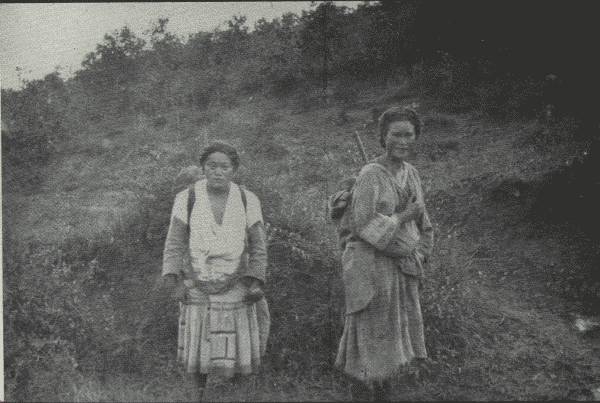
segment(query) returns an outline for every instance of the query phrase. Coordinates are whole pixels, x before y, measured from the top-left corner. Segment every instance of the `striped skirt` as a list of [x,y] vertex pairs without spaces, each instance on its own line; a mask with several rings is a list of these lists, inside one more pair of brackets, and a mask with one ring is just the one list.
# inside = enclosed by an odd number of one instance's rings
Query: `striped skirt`
[[188,297],[186,303],[180,303],[180,307],[177,360],[184,365],[187,372],[192,373],[208,373],[231,377],[238,373],[244,375],[255,372],[260,364],[261,352],[265,351],[261,341],[261,337],[257,315],[257,304],[246,304],[243,300],[245,293],[245,287],[239,283],[230,290],[222,294],[209,295],[202,293],[196,289],[189,290]]

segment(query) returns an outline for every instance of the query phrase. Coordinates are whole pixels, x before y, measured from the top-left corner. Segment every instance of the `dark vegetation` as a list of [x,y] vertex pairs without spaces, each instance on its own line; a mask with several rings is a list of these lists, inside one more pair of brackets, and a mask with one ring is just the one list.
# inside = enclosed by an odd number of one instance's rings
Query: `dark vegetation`
[[[476,295],[478,270],[493,259],[525,266],[534,261],[525,252],[509,255],[501,248],[548,233],[559,234],[555,244],[576,245],[580,260],[549,266],[542,280],[552,292],[591,309],[599,298],[597,193],[599,166],[597,102],[590,102],[600,88],[600,64],[591,57],[600,33],[591,2],[548,2],[406,1],[360,4],[354,11],[325,1],[300,15],[288,14],[272,21],[259,20],[250,31],[243,16],[232,17],[225,29],[196,33],[183,40],[168,31],[168,19],[161,19],[141,37],[125,27],[104,37],[73,77],[64,81],[56,71],[40,80],[26,81],[20,90],[2,89],[2,119],[5,370],[9,400],[166,400],[190,398],[174,365],[175,307],[152,298],[173,195],[172,180],[180,167],[194,163],[197,152],[209,137],[223,137],[241,146],[245,168],[239,179],[260,196],[269,229],[270,270],[268,286],[273,324],[269,358],[262,376],[242,385],[238,395],[217,384],[213,398],[246,399],[345,399],[342,378],[330,370],[342,326],[339,266],[333,228],[324,226],[323,200],[338,180],[356,170],[358,160],[351,141],[342,136],[354,127],[374,128],[373,117],[393,103],[421,102],[428,136],[420,151],[419,168],[434,178],[428,202],[436,223],[437,251],[422,294],[432,363],[427,374],[411,374],[403,399],[464,399],[565,398],[559,387],[591,381],[549,378],[547,396],[502,379],[513,367],[491,346],[512,341],[510,332],[501,335],[479,322],[505,323],[504,315],[481,302],[491,295]],[[22,236],[19,216],[36,207],[36,194],[47,195],[56,190],[61,201],[70,193],[81,203],[94,192],[134,192],[136,206],[92,237],[75,232],[59,242],[33,241]],[[540,158],[535,174],[503,164],[524,162],[519,153],[531,147]],[[525,272],[506,274],[508,269],[494,266],[495,285],[511,275],[516,284],[527,284]],[[558,160],[569,144],[583,144],[567,165]],[[464,174],[452,160],[461,157],[474,166]],[[499,134],[491,125],[502,125],[518,134]],[[556,358],[557,365],[573,365],[572,356]],[[533,122],[525,129],[515,129],[510,122]],[[484,212],[475,218],[463,213],[466,208]],[[365,141],[369,151],[377,149],[375,138]],[[110,169],[92,177],[86,170]],[[531,252],[544,263],[544,250]],[[498,152],[517,155],[508,162]],[[55,178],[60,166],[67,176]],[[492,220],[492,209],[503,218]],[[440,164],[456,169],[448,174]],[[515,178],[497,172],[517,172]],[[31,204],[18,206],[25,196]],[[155,388],[146,380],[159,379]]]
[[301,15],[287,14],[273,21],[259,20],[250,32],[244,16],[232,17],[226,29],[209,32],[198,32],[183,40],[167,31],[168,19],[161,19],[145,33],[146,39],[137,36],[126,27],[105,36],[104,41],[86,56],[74,78],[64,82],[56,71],[41,80],[27,81],[21,91],[3,90],[3,120],[7,132],[4,137],[6,168],[19,164],[19,169],[5,169],[35,181],[34,169],[22,169],[33,161],[43,162],[53,153],[66,132],[72,133],[82,129],[81,122],[92,122],[139,113],[154,116],[156,125],[164,125],[165,114],[177,107],[194,108],[198,114],[212,103],[232,106],[246,97],[258,94],[296,99],[301,109],[314,107],[319,99],[333,100],[345,108],[357,102],[357,87],[347,83],[386,82],[396,79],[406,80],[406,84],[390,101],[400,101],[414,94],[429,95],[441,110],[457,112],[478,110],[496,117],[542,116],[548,103],[553,106],[554,116],[571,116],[580,120],[584,136],[597,129],[598,102],[591,102],[600,89],[599,63],[587,50],[595,48],[600,29],[594,22],[593,2],[583,1],[567,7],[561,2],[530,1],[525,4],[467,1],[408,1],[361,4],[354,10],[324,2]]

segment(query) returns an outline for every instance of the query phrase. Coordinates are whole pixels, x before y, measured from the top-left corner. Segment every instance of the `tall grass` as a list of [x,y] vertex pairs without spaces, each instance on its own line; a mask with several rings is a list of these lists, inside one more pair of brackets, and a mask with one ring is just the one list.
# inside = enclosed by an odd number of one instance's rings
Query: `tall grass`
[[[155,197],[141,199],[135,212],[121,217],[110,230],[92,239],[73,238],[60,246],[36,245],[23,246],[6,239],[5,278],[5,319],[10,333],[7,338],[7,397],[17,399],[93,400],[108,397],[109,386],[98,389],[114,373],[124,372],[136,376],[159,374],[163,365],[166,371],[173,356],[176,330],[176,306],[157,301],[152,287],[159,273],[159,262],[173,196],[170,183],[164,182],[146,190]],[[265,209],[280,218],[268,227],[270,256],[267,289],[273,325],[265,376],[286,374],[291,384],[318,383],[326,379],[339,389],[341,379],[331,368],[343,324],[342,309],[343,296],[334,227],[325,225],[321,191],[300,200],[266,187],[251,186],[258,194],[269,195],[266,200],[282,200],[281,204]],[[425,285],[423,302],[430,350],[436,359],[443,360],[461,352],[465,345],[457,329],[461,312],[457,282],[459,262],[448,260],[429,274]],[[124,395],[114,389],[112,398],[153,398],[142,391]],[[51,378],[58,368],[61,377]]]
[[[178,390],[149,392],[147,384],[139,383],[134,390],[118,389],[112,375],[123,372],[133,379],[144,377],[171,378],[183,385],[181,375],[173,364],[176,335],[176,307],[158,298],[153,286],[159,272],[158,265],[164,234],[149,237],[148,217],[162,216],[161,223],[151,228],[166,228],[171,196],[170,189],[164,185],[156,189],[157,199],[142,203],[136,214],[122,219],[112,230],[92,240],[72,239],[60,247],[39,245],[24,248],[9,241],[5,261],[5,303],[7,375],[7,398],[18,400],[94,400],[101,399],[152,400],[177,396],[188,398],[185,391]],[[343,323],[342,308],[343,295],[337,249],[326,241],[318,243],[307,240],[297,232],[270,225],[268,233],[270,255],[267,290],[273,323],[265,371],[255,382],[263,383],[270,379],[287,379],[287,385],[325,385],[333,390],[343,391],[343,382],[332,366]],[[427,324],[428,346],[435,361],[444,362],[464,353],[466,334],[459,332],[464,310],[460,289],[461,263],[457,254],[450,259],[434,263],[434,269],[428,274],[423,293],[424,316]],[[270,385],[273,392],[282,386]],[[326,226],[321,232],[334,231]]]
[[[180,166],[191,163],[206,139],[224,139],[240,147],[244,167],[237,179],[260,197],[268,226],[269,262],[267,293],[272,315],[272,332],[264,372],[240,388],[256,399],[279,397],[291,400],[293,393],[305,393],[305,397],[346,399],[342,377],[331,368],[343,324],[343,295],[335,230],[325,219],[325,200],[341,178],[356,172],[360,164],[348,132],[355,122],[364,120],[360,112],[348,111],[349,124],[339,126],[334,122],[335,106],[293,115],[294,105],[277,110],[274,101],[256,99],[256,104],[223,109],[211,106],[199,116],[192,111],[183,114],[177,124],[170,113],[164,125],[153,129],[148,119],[126,124],[143,128],[112,137],[124,147],[115,148],[110,170],[104,166],[104,156],[91,156],[95,168],[72,180],[88,189],[82,193],[116,188],[135,190],[137,203],[129,212],[118,216],[111,229],[86,239],[76,235],[60,245],[22,245],[6,237],[5,282],[14,291],[5,293],[5,320],[12,333],[7,348],[7,398],[19,400],[164,400],[192,398],[174,361],[176,342],[176,305],[161,298],[153,286],[160,272],[161,253],[174,194],[171,181]],[[437,250],[448,250],[450,255],[435,255],[423,285],[423,303],[428,347],[434,364],[429,382],[449,376],[473,346],[473,312],[465,285],[470,257],[464,244],[438,231]],[[382,95],[371,99],[369,106],[379,106],[397,91],[390,89]],[[432,117],[442,130],[457,123],[441,115]],[[449,207],[436,198],[431,198],[430,211]],[[170,133],[206,133],[200,139],[170,135]],[[373,155],[377,137],[365,136],[366,145]],[[213,391],[235,392],[217,384]],[[146,142],[140,147],[128,144],[139,141]],[[129,390],[120,375],[131,382]],[[159,387],[152,386],[148,380],[157,380]],[[162,152],[155,159],[150,151]],[[61,376],[52,378],[57,367]]]

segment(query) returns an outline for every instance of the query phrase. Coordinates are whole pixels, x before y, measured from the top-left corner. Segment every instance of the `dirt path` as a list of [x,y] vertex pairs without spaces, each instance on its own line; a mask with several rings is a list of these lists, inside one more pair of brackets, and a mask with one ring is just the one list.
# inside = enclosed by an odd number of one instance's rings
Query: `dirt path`
[[592,390],[600,387],[600,339],[593,336],[580,334],[573,325],[574,315],[580,312],[582,307],[576,296],[566,293],[568,270],[583,270],[586,263],[585,246],[569,227],[552,226],[532,216],[527,206],[517,203],[491,203],[484,197],[484,202],[469,208],[485,212],[466,221],[462,242],[474,249],[467,263],[469,267],[465,281],[469,294],[465,302],[480,305],[474,308],[475,317],[468,321],[476,326],[469,332],[477,338],[464,369],[467,374],[471,370],[478,374],[471,379],[476,384],[468,386],[479,392],[463,398],[474,399],[577,399],[588,400],[593,398]]
[[[467,292],[463,302],[470,305],[472,316],[461,322],[461,333],[467,338],[464,356],[449,360],[445,367],[439,363],[434,363],[416,379],[404,378],[396,392],[396,397],[401,400],[549,400],[594,400],[592,390],[600,387],[600,339],[577,332],[573,325],[573,315],[578,309],[574,303],[551,293],[545,283],[536,280],[545,277],[537,271],[567,247],[554,245],[555,249],[549,247],[547,239],[522,243],[523,251],[497,257],[493,265],[487,258],[471,266],[471,278],[464,281]],[[501,270],[509,262],[515,263],[520,260],[519,265],[512,268],[520,271],[519,275],[512,276]],[[530,264],[535,245],[546,255],[536,257],[540,264],[536,266]]]
[[490,389],[501,393],[503,398],[544,400],[549,399],[567,399],[591,397],[590,390],[597,387],[600,380],[600,344],[598,340],[588,339],[577,333],[569,319],[569,310],[560,299],[546,294],[537,293],[526,295],[509,287],[494,287],[490,285],[477,290],[480,301],[491,309],[495,308],[502,317],[496,323],[496,337],[493,346],[497,360],[498,367],[490,366],[496,372],[490,378]]

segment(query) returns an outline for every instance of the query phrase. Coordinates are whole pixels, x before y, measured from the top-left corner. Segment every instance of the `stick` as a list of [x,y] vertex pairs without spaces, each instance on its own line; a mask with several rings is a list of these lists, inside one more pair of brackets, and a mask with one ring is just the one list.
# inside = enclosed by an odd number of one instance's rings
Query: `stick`
[[361,155],[362,159],[365,164],[368,162],[368,158],[363,144],[358,131],[356,130],[354,133],[354,137]]

